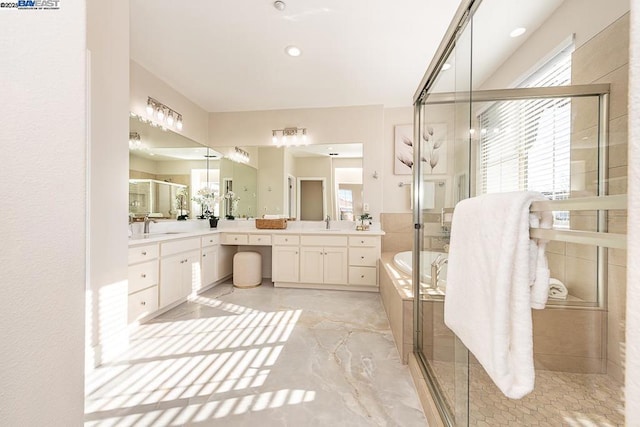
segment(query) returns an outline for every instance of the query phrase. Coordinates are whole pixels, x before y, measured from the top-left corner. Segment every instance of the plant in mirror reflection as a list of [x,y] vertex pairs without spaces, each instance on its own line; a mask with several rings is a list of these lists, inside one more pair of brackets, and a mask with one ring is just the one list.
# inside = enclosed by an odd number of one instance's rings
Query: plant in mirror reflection
[[215,206],[220,200],[219,194],[215,192],[213,188],[206,186],[198,190],[196,194],[192,199],[201,206],[201,214],[200,219],[204,219],[214,217],[213,211]]

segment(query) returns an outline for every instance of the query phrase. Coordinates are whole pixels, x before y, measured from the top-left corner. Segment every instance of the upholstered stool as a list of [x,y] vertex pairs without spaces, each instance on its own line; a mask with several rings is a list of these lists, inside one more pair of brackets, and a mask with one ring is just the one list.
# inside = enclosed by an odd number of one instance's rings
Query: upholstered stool
[[260,286],[262,281],[262,262],[260,253],[248,251],[246,252],[238,252],[234,255],[233,264],[233,286],[240,288],[248,288]]

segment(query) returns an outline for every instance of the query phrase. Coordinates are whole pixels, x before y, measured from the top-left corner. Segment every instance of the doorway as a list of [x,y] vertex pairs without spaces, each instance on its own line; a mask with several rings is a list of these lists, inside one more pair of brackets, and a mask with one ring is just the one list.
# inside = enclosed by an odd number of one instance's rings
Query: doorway
[[321,221],[325,218],[326,212],[326,199],[325,194],[326,182],[326,178],[298,178],[298,211],[300,215],[300,220],[317,221]]

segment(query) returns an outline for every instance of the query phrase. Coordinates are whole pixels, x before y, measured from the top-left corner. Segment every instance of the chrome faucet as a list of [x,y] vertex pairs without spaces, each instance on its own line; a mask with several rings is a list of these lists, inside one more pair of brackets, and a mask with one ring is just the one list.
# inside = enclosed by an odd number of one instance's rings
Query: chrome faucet
[[438,280],[440,272],[442,268],[448,261],[448,259],[439,254],[436,258],[431,264],[431,285],[435,290],[438,286]]
[[325,219],[326,227],[327,230],[330,229],[330,224],[331,218],[328,214]]
[[145,216],[144,221],[144,234],[149,234],[150,224],[151,222],[155,223],[158,221],[150,219],[149,218],[148,216]]

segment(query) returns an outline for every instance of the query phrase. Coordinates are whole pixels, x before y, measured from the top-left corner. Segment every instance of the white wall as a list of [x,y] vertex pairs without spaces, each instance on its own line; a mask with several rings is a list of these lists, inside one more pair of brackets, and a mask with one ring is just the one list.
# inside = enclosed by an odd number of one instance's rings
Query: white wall
[[130,102],[129,107],[130,111],[146,117],[147,98],[150,96],[169,107],[183,116],[183,128],[181,132],[176,129],[172,131],[207,146],[208,120],[208,115],[206,111],[185,97],[156,76],[134,61],[130,61]]
[[629,107],[629,140],[636,142],[629,144],[628,183],[628,195],[629,199],[628,214],[627,294],[626,353],[626,393],[625,397],[626,425],[631,426],[640,426],[640,309],[640,265],[637,261],[640,257],[640,146],[637,142],[640,136],[640,4],[636,1],[632,3],[631,14],[630,56],[629,77],[630,86]]
[[89,170],[89,251],[87,297],[88,310],[87,345],[87,362],[88,368],[111,360],[124,350],[128,342],[127,323],[127,264],[128,184],[129,162],[128,141],[129,119],[128,109],[129,101],[129,34],[127,24],[129,20],[129,4],[127,0],[117,0],[106,2],[92,0],[87,3],[87,45],[91,53],[91,60]]
[[0,192],[3,196],[0,230],[4,243],[0,248],[0,323],[2,331],[0,350],[0,426],[42,426],[49,425],[80,426],[83,422],[83,382],[85,250],[85,157],[86,153],[85,52],[85,1],[62,2],[59,10],[27,11],[2,9],[0,15],[0,54],[2,58],[0,117],[0,143],[3,160],[0,170]]
[[[224,113],[209,113],[209,143],[210,147],[227,146],[271,146],[272,130],[287,127],[303,127],[307,129],[311,143],[316,144],[362,142],[363,148],[364,203],[369,203],[371,213],[377,221],[383,208],[382,168],[385,160],[383,148],[386,144],[383,137],[383,123],[384,115],[382,105],[366,106],[280,110]],[[381,178],[375,180],[372,176],[376,170]]]

